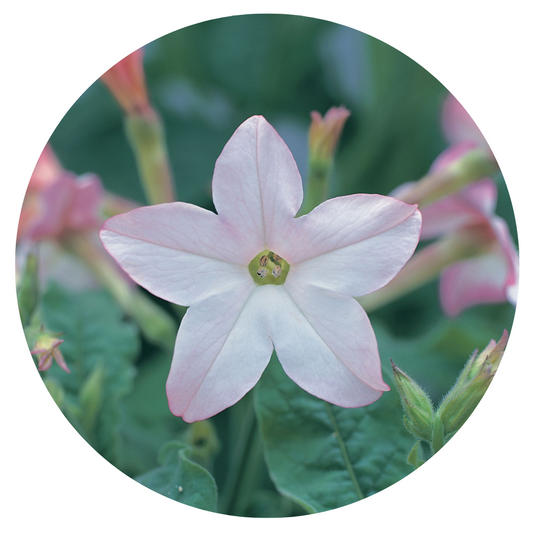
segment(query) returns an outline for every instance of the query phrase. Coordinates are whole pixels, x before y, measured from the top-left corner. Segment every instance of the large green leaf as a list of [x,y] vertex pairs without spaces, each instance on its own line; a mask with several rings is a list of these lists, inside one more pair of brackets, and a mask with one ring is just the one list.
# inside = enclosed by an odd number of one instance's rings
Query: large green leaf
[[[394,389],[384,394],[381,399],[369,406],[357,409],[346,409],[334,406],[303,391],[285,375],[278,360],[274,357],[255,390],[255,406],[264,442],[266,459],[272,479],[280,492],[298,502],[309,512],[319,512],[336,508],[357,501],[362,491],[364,498],[391,485],[413,470],[406,463],[406,458],[413,444],[413,440],[403,427],[400,400]],[[387,382],[392,385],[392,379],[387,375]]]
[[59,332],[64,340],[61,349],[72,374],[66,373],[54,365],[46,375],[55,379],[64,390],[70,410],[67,416],[72,417],[73,411],[84,430],[83,434],[94,448],[112,463],[117,464],[120,456],[120,419],[119,400],[131,390],[134,373],[133,360],[139,349],[138,328],[132,323],[124,321],[122,312],[108,293],[102,290],[74,293],[58,285],[52,285],[44,295],[42,302],[42,314],[45,325],[49,330]]
[[214,479],[208,471],[190,459],[191,447],[178,441],[174,441],[164,445],[160,455],[161,466],[136,478],[136,480],[145,486],[165,496],[182,503],[201,509],[212,511],[216,511],[217,501],[217,487]]

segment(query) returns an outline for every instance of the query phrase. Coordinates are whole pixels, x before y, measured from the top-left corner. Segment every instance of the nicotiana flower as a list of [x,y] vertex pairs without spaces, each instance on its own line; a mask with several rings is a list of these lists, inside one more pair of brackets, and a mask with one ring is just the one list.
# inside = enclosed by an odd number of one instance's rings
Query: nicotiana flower
[[328,200],[303,217],[295,218],[303,199],[302,182],[290,151],[266,119],[256,115],[242,124],[227,143],[215,166],[212,186],[214,203],[218,214],[181,202],[144,207],[106,220],[100,234],[105,247],[131,277],[156,296],[184,306],[190,306],[180,326],[167,385],[167,393],[171,412],[189,422],[205,419],[234,404],[256,384],[275,349],[284,370],[299,386],[319,398],[344,407],[359,407],[376,401],[389,387],[382,379],[377,343],[367,315],[353,297],[373,292],[390,281],[410,258],[419,240],[421,217],[416,207],[392,198],[376,195],[360,194]]
[[145,77],[143,65],[143,49],[138,49],[117,63],[99,78],[108,88],[126,113],[131,114],[151,112],[145,81]]
[[454,233],[466,242],[472,241],[472,249],[477,243],[483,248],[482,253],[455,263],[444,270],[441,275],[440,288],[440,298],[444,311],[451,316],[456,316],[468,307],[486,303],[509,302],[516,305],[518,278],[518,255],[506,222],[494,213],[497,199],[496,185],[489,177],[470,185],[457,193],[431,204],[422,210],[423,222],[421,239],[430,239]]

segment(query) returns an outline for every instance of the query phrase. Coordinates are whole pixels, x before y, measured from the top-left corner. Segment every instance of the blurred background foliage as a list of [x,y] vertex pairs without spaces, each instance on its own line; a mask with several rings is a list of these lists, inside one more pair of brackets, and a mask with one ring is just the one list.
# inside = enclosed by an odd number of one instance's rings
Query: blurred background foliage
[[[337,151],[333,196],[364,192],[386,194],[403,182],[416,180],[425,174],[436,156],[447,147],[440,128],[440,108],[447,89],[421,66],[385,43],[349,28],[316,19],[282,15],[249,15],[214,20],[179,30],[146,45],[144,62],[150,98],[165,124],[169,152],[179,199],[213,210],[210,187],[215,160],[236,128],[251,115],[261,114],[276,128],[294,155],[304,181],[307,171],[307,134],[312,109],[324,113],[332,106],[345,105],[351,112]],[[451,386],[469,355],[511,327],[514,309],[506,304],[472,308],[456,319],[444,318],[438,299],[436,281],[371,314],[384,367],[388,367],[390,357],[424,387],[436,403]],[[104,455],[132,478],[162,466],[158,456],[162,445],[176,438],[189,442],[198,458],[209,439],[191,436],[188,425],[169,413],[164,389],[171,357],[142,338],[133,373],[113,400],[97,408],[113,410],[115,440],[106,446]],[[97,81],[87,89],[58,125],[49,141],[64,166],[78,174],[93,172],[99,175],[106,189],[145,204],[134,158],[125,136],[122,113],[106,87]],[[249,483],[246,503],[232,504],[227,492],[236,482],[231,471],[231,456],[239,446],[240,422],[246,415],[250,394],[242,402],[211,419],[221,444],[209,467],[217,483],[226,512],[255,516],[284,516],[303,513],[305,509],[279,494],[271,480],[261,453],[257,454],[252,482],[241,472],[238,483]],[[499,191],[497,213],[507,220],[516,243],[516,230],[509,196],[501,175],[497,180]],[[49,327],[64,331],[79,328],[57,316],[56,303],[68,296],[47,299]],[[48,380],[67,382],[70,377],[54,366],[48,373]],[[67,338],[65,356],[76,349]],[[130,330],[125,331],[130,346],[136,345]],[[124,353],[122,361],[131,360],[131,354]],[[180,452],[179,461],[189,460]]]

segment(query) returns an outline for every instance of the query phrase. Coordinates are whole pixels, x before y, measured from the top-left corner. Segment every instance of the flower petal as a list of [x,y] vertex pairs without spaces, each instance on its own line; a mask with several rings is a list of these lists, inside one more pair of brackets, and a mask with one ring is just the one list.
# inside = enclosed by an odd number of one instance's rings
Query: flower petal
[[102,220],[99,212],[104,196],[104,189],[99,179],[96,175],[85,175],[75,179],[72,201],[69,210],[68,221],[69,229],[78,230],[84,230],[92,228],[97,229],[101,224]]
[[286,373],[301,387],[310,393],[331,403],[345,407],[358,407],[374,402],[390,387],[382,380],[380,363],[376,340],[368,318],[359,304],[351,298],[314,287],[287,282],[285,286],[278,287],[272,305],[274,310],[271,316],[272,324],[272,338],[277,355]]
[[216,163],[213,180],[213,200],[220,218],[235,228],[239,228],[246,239],[241,243],[251,259],[263,249],[276,250],[277,242],[300,207],[303,195],[301,178],[292,155],[283,141],[269,123],[262,116],[254,116],[243,123],[236,131],[226,145]]
[[456,263],[445,270],[441,275],[440,288],[440,300],[445,313],[450,316],[457,316],[466,308],[480,304],[503,302],[507,301],[506,281],[508,273],[507,263],[502,253],[493,253],[474,258]]
[[411,257],[418,243],[421,223],[421,217],[416,207],[386,196],[360,194],[332,199],[325,202],[308,214],[295,220],[290,234],[280,254],[292,265],[288,279],[298,277],[301,281],[344,294],[359,296],[376,290],[390,281]]
[[167,393],[170,410],[177,416],[182,416],[185,421],[190,422],[210,417],[237,402],[255,385],[267,365],[273,350],[272,343],[267,334],[265,319],[266,311],[261,289],[270,287],[257,287],[249,275],[247,280],[194,305],[187,311],[179,330],[167,385]]
[[181,305],[188,306],[210,294],[218,292],[225,286],[242,278],[251,279],[247,266],[250,260],[243,252],[239,244],[240,238],[235,230],[226,225],[213,213],[193,205],[178,202],[139,208],[127,213],[110,218],[104,224],[100,234],[101,240],[108,251],[125,271],[139,284],[157,296]]
[[453,95],[449,94],[443,103],[441,120],[444,132],[449,142],[456,143],[466,141],[474,141],[480,146],[486,146],[487,144],[485,139],[481,132],[469,114]]
[[454,231],[469,224],[484,223],[494,213],[497,197],[497,191],[495,183],[491,179],[487,178],[471,184],[458,193],[442,199],[422,209],[423,226],[421,235],[421,239],[431,239]]

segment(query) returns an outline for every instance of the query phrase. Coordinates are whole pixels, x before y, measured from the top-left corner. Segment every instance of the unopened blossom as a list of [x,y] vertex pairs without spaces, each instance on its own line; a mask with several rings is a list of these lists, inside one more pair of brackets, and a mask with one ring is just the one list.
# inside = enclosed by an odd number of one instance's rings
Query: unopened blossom
[[149,112],[151,108],[148,97],[145,81],[145,77],[143,65],[143,58],[144,54],[142,49],[138,49],[117,63],[101,76],[100,80],[106,85],[120,105],[127,114],[143,114]]
[[216,213],[182,202],[145,207],[106,220],[100,234],[105,247],[131,277],[156,296],[183,306],[190,306],[180,326],[167,385],[167,394],[171,411],[189,422],[205,419],[234,404],[256,384],[275,350],[286,373],[303,389],[331,403],[345,407],[359,407],[376,401],[390,387],[383,381],[376,339],[367,315],[353,297],[373,292],[393,278],[412,254],[418,242],[421,220],[416,207],[385,196],[360,194],[328,200],[303,217],[295,218],[303,199],[302,182],[294,160],[286,145],[265,118],[256,115],[240,125],[216,162],[212,187]]
[[164,128],[162,121],[155,109],[151,106],[146,85],[143,64],[143,49],[138,49],[120,61],[108,70],[100,79],[109,89],[125,113],[125,125],[126,135],[135,156],[141,180],[148,202],[152,204],[173,202],[176,198],[170,163],[167,152]]
[[44,332],[38,339],[34,347],[31,351],[31,354],[38,356],[38,367],[39,371],[43,371],[47,370],[51,367],[54,360],[55,360],[59,367],[68,373],[70,373],[70,371],[59,348],[59,347],[65,340],[57,338]]
[[309,141],[310,157],[316,159],[328,159],[332,157],[337,145],[345,123],[350,115],[350,111],[343,107],[331,107],[323,117],[316,111],[312,111],[311,116],[312,122],[309,131]]

